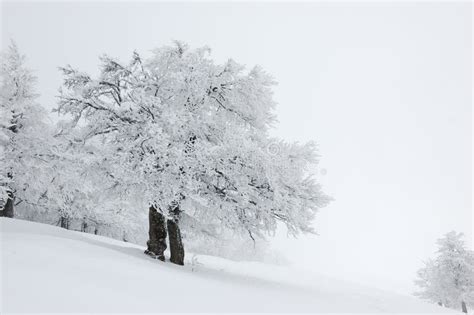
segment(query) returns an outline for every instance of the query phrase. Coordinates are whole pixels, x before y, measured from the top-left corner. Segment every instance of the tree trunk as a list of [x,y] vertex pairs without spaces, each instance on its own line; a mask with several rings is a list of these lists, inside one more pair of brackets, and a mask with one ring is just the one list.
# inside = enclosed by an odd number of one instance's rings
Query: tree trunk
[[61,216],[60,219],[60,225],[62,228],[69,229],[69,219],[67,217]]
[[150,206],[149,211],[149,239],[147,242],[147,249],[144,253],[151,256],[151,257],[165,261],[164,251],[165,251],[167,247],[166,242],[166,221],[164,215],[156,210],[154,206]]
[[88,228],[87,222],[84,220],[81,225],[81,230],[82,232],[86,232],[87,230],[87,226]]
[[184,265],[184,257],[185,255],[179,225],[179,221],[180,213],[179,204],[174,206],[170,211],[173,217],[172,219],[168,219],[167,222],[170,246],[170,262],[180,265]]
[[8,197],[2,211],[0,211],[0,216],[2,217],[6,217],[13,218],[14,216],[14,195],[12,192],[8,192]]
[[170,246],[170,262],[180,265],[184,265],[184,258],[185,254],[178,222],[172,219],[168,219],[167,222]]
[[440,300],[438,303],[439,306],[443,306],[442,302]]
[[462,308],[462,312],[467,314],[468,313],[466,304],[463,300],[461,303]]

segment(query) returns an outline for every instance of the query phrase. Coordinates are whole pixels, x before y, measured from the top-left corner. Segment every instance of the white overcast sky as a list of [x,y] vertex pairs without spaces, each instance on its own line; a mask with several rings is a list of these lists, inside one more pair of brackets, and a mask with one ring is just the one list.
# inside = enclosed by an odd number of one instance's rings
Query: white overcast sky
[[296,241],[278,235],[275,247],[284,252],[298,266],[410,292],[416,269],[435,251],[435,240],[452,229],[463,232],[472,240],[472,115],[471,100],[472,11],[470,2],[328,3],[219,3],[87,2],[36,2],[13,1],[2,3],[2,44],[14,39],[39,78],[40,102],[52,109],[61,79],[56,67],[70,64],[85,71],[96,73],[99,54],[107,53],[122,60],[129,58],[133,50],[146,54],[155,47],[170,43],[174,39],[185,41],[193,47],[210,45],[215,59],[220,62],[230,58],[250,66],[260,64],[280,82],[274,92],[279,105],[277,112],[280,121],[274,133],[284,138],[299,141],[316,140],[319,144],[322,168],[328,173],[320,178],[326,191],[336,200],[321,212],[315,224],[320,236],[304,237]]

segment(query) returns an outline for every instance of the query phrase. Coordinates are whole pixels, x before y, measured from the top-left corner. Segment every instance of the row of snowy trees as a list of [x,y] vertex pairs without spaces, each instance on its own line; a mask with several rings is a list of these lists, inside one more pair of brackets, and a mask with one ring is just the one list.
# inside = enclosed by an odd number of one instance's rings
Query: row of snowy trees
[[474,307],[474,252],[466,248],[463,239],[463,234],[452,231],[437,241],[439,249],[436,257],[426,262],[424,267],[418,271],[418,278],[415,283],[420,287],[420,291],[415,293],[420,297],[431,301],[445,307],[456,309],[461,309],[464,313],[468,312],[467,306]]
[[178,43],[155,50],[150,58],[144,59],[136,52],[126,64],[106,56],[102,57],[98,76],[94,77],[68,66],[61,69],[64,76],[56,111],[63,120],[53,128],[44,122],[47,117],[36,100],[33,75],[23,66],[23,61],[14,44],[2,58],[1,133],[1,167],[0,182],[4,216],[12,216],[14,205],[24,202],[32,212],[57,212],[62,226],[66,227],[71,218],[82,219],[85,225],[89,222],[127,226],[148,211],[149,227],[148,254],[163,261],[168,236],[172,263],[184,264],[184,248],[181,235],[182,230],[211,235],[245,235],[251,239],[262,238],[276,230],[278,221],[284,223],[290,233],[312,232],[311,223],[316,212],[329,201],[312,175],[317,159],[315,144],[288,143],[270,136],[269,131],[275,121],[272,88],[275,83],[260,67],[248,71],[232,60],[220,65],[213,62],[208,48],[191,50],[184,44]]

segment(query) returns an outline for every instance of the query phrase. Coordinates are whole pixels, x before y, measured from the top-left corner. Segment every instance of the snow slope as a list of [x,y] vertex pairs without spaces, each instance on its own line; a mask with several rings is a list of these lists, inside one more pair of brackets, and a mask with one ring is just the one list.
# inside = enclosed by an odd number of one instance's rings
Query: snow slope
[[187,255],[187,265],[183,267],[151,259],[143,254],[143,247],[98,236],[61,229],[57,227],[13,219],[1,218],[1,302],[0,313],[17,312],[231,312],[301,312],[324,313],[328,312],[363,313],[450,313],[451,311],[418,300],[412,297],[394,294],[288,268],[258,263],[236,262],[209,256],[199,256]]

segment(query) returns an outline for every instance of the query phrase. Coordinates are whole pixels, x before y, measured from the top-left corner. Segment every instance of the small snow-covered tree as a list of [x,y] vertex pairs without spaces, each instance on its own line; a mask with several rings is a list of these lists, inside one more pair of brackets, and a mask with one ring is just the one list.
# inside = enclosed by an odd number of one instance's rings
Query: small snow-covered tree
[[50,154],[49,137],[51,136],[50,129],[45,122],[45,111],[36,101],[37,95],[34,87],[36,80],[29,69],[25,68],[25,57],[19,54],[16,44],[12,43],[1,56],[0,74],[1,78],[0,101],[0,207],[1,216],[14,217],[14,204],[20,202],[30,202],[34,204],[40,197],[50,178],[45,167]]
[[147,251],[163,259],[167,231],[169,236],[172,262],[179,264],[184,263],[184,249],[181,241],[180,222],[185,215],[199,224],[216,225],[254,237],[274,232],[277,220],[284,222],[291,233],[311,232],[311,222],[317,210],[329,201],[312,176],[311,169],[317,162],[314,144],[287,143],[269,136],[269,130],[275,120],[272,93],[273,79],[258,67],[248,71],[231,60],[222,65],[215,64],[209,57],[209,48],[190,50],[182,42],[155,50],[151,58],[143,60],[136,52],[129,63],[123,64],[109,57],[103,57],[99,77],[95,79],[70,67],[63,68],[65,79],[57,112],[70,116],[70,129],[80,129],[85,141],[100,141],[107,149],[102,157],[120,166],[113,169],[113,176],[119,180],[119,187],[149,204],[150,237]]
[[418,271],[418,278],[415,283],[422,289],[415,294],[420,297],[450,308],[457,309],[461,307],[462,312],[467,313],[467,306],[474,307],[474,252],[465,248],[463,240],[463,234],[452,231],[437,241],[439,247],[436,258],[428,261],[423,268]]

